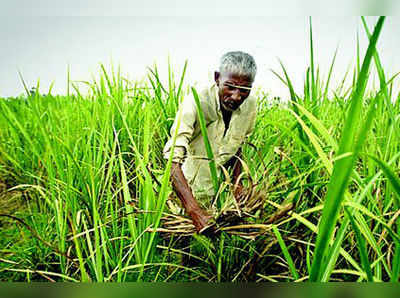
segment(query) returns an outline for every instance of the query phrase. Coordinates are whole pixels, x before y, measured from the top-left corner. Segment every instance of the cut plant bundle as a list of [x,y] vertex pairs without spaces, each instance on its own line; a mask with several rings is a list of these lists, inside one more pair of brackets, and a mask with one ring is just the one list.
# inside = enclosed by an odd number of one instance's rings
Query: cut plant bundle
[[[272,224],[284,219],[294,207],[293,203],[289,203],[283,206],[277,205],[276,211],[267,215],[261,214],[266,203],[267,194],[260,192],[255,192],[254,188],[246,190],[238,204],[233,197],[220,208],[213,208],[207,209],[208,213],[214,215],[215,221],[215,226],[213,227],[212,236],[218,236],[221,232],[225,232],[229,234],[236,235],[246,239],[253,239],[267,233],[271,230]],[[195,228],[190,219],[185,216],[183,212],[183,208],[178,204],[178,199],[171,197],[169,202],[167,210],[164,214],[161,227],[154,230],[155,231],[163,233],[165,237],[170,237],[174,235],[190,236],[196,233]]]

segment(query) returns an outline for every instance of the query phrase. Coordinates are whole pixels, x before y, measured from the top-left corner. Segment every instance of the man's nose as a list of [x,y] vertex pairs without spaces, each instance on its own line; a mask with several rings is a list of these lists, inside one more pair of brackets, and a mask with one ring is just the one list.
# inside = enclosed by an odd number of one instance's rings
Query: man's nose
[[231,97],[232,99],[236,101],[240,101],[241,99],[241,97],[239,89],[235,89],[233,92],[232,96]]

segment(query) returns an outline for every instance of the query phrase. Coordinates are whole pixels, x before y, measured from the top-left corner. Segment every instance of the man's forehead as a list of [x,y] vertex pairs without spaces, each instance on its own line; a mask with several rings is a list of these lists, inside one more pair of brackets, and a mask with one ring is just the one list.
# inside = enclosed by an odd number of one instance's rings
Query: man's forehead
[[244,85],[239,85],[233,84],[229,82],[224,82],[224,85],[232,87],[241,89],[250,90],[252,89],[251,86],[246,85],[242,86]]
[[223,72],[225,73],[221,73],[221,79],[224,81],[229,81],[232,85],[248,87],[251,86],[252,82],[250,76],[246,75],[228,72]]

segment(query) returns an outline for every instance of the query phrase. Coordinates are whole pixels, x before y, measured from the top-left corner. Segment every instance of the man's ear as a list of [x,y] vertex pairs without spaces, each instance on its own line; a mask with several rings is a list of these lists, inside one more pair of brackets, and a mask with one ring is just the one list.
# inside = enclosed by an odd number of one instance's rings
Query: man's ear
[[215,71],[214,74],[214,79],[216,83],[217,86],[219,86],[220,73],[217,71]]

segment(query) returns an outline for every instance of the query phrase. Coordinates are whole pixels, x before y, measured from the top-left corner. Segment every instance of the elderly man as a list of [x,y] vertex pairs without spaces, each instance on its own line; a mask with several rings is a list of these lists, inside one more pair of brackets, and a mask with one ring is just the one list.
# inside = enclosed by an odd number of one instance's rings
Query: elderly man
[[[205,118],[208,136],[214,155],[215,161],[218,167],[225,166],[229,164],[233,164],[233,181],[237,186],[234,197],[237,199],[243,187],[238,180],[241,172],[241,163],[238,159],[241,154],[241,146],[254,129],[256,114],[256,101],[254,97],[249,96],[256,73],[256,65],[252,56],[242,51],[229,52],[221,57],[219,70],[214,74],[215,83],[212,87],[199,94],[200,104]],[[183,102],[171,129],[172,136],[178,124],[178,116],[181,112],[181,118],[173,154],[173,162],[171,172],[172,186],[180,199],[187,213],[191,218],[196,229],[200,233],[206,230],[212,224],[212,217],[205,211],[205,207],[210,204],[215,193],[212,182],[206,150],[200,128],[198,115],[193,97],[188,97]],[[164,157],[168,159],[171,153],[172,145],[172,137],[164,147]]]

